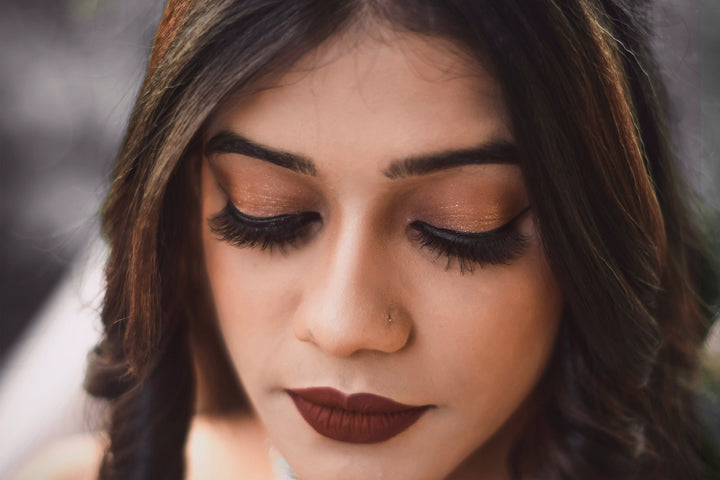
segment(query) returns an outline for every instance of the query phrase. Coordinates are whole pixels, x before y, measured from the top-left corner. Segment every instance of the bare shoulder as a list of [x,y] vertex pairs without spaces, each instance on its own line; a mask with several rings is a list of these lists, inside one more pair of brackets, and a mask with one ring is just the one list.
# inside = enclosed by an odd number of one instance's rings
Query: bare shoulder
[[269,458],[265,432],[259,421],[250,416],[217,417],[200,415],[193,420],[187,446],[188,480],[202,480],[209,479],[218,480],[244,478],[261,480],[272,478],[272,468]]
[[105,442],[100,435],[84,434],[67,438],[50,445],[31,458],[10,480],[95,480],[101,460]]

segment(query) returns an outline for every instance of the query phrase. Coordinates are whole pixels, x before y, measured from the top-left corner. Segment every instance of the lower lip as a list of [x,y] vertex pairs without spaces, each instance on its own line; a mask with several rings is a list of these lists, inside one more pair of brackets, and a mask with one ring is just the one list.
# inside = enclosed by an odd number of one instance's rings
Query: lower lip
[[365,444],[378,443],[391,439],[410,427],[428,410],[431,406],[416,407],[395,411],[378,411],[374,412],[362,411],[353,411],[335,406],[319,404],[309,400],[291,391],[287,391],[303,419],[318,433],[330,439],[348,443]]

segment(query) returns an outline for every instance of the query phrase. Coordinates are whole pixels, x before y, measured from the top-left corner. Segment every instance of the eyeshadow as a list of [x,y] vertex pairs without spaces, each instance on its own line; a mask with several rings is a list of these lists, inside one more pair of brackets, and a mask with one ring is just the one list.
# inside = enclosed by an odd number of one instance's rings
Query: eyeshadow
[[303,210],[309,210],[315,208],[319,202],[319,194],[304,179],[298,178],[298,174],[289,171],[285,171],[281,168],[253,159],[236,155],[215,155],[208,162],[211,171],[218,185],[238,209],[255,216],[271,216]]
[[478,172],[474,175],[449,175],[424,185],[418,185],[414,192],[408,196],[407,201],[411,206],[407,216],[424,221],[437,227],[464,232],[479,232],[491,230],[501,226],[515,216],[529,204],[521,173],[517,167],[505,166],[482,166],[483,172]]

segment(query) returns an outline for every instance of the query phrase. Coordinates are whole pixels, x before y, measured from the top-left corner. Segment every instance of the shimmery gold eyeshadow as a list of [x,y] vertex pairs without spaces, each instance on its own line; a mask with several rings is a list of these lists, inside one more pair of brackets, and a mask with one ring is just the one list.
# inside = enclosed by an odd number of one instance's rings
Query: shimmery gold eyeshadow
[[232,154],[214,155],[208,161],[211,171],[221,189],[226,193],[237,208],[248,215],[263,217],[316,209],[319,202],[318,195],[307,183],[304,179],[298,179],[296,174],[258,160]]
[[440,228],[468,232],[478,232],[491,230],[501,226],[511,219],[528,206],[528,200],[519,168],[493,165],[493,166],[472,167],[475,171],[466,171],[466,175],[447,175],[436,178],[424,185],[418,185],[414,193],[407,196],[406,201],[413,206],[407,215],[414,220],[421,220]]
[[[464,232],[479,232],[492,230],[506,223],[528,205],[520,167],[504,165],[479,165],[458,168],[418,178],[394,180],[394,182],[405,182],[411,186],[406,194],[398,196],[400,208],[408,208],[408,221],[421,220],[437,227]],[[321,202],[319,192],[309,184],[313,180],[272,164],[238,154],[215,154],[208,158],[210,169],[221,188],[239,210],[249,215],[261,217],[316,210]]]

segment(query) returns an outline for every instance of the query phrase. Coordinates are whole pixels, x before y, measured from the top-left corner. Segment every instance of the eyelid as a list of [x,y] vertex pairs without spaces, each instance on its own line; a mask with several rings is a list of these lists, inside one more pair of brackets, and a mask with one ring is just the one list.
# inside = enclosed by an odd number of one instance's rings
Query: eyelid
[[420,220],[413,221],[411,224],[414,228],[420,227],[426,230],[428,230],[439,236],[444,237],[450,236],[463,238],[469,240],[478,240],[492,237],[510,228],[516,220],[521,217],[531,209],[531,205],[529,205],[504,224],[494,229],[480,232],[467,232],[444,228],[435,226]]
[[301,211],[265,217],[252,216],[241,211],[229,200],[226,206],[226,210],[230,213],[237,219],[242,222],[252,224],[258,226],[268,225],[279,226],[286,223],[291,223],[299,221],[303,223],[320,220],[321,216],[318,212],[306,211]]
[[241,211],[232,204],[232,211],[233,215],[246,222],[262,225],[263,224],[276,224],[283,223],[288,220],[297,218],[299,216],[304,216],[308,214],[315,214],[318,212],[299,212],[301,211],[272,216],[260,217],[247,214]]
[[408,226],[416,231],[411,236],[420,247],[427,249],[435,255],[435,261],[442,256],[448,257],[445,269],[449,270],[452,263],[457,262],[461,275],[467,272],[472,273],[475,266],[494,265],[502,264],[507,265],[515,259],[520,257],[527,248],[530,237],[519,232],[514,226],[515,221],[528,211],[528,207],[503,225],[495,229],[482,232],[463,232],[440,228],[421,221],[414,221]]
[[316,196],[317,183],[313,178],[256,158],[235,154],[215,153],[206,157],[209,169],[215,180],[216,184],[222,192],[228,195],[237,187],[245,188],[250,185],[253,191],[264,192],[271,194],[278,192],[288,192],[312,197]]
[[321,222],[323,217],[317,212],[299,212],[269,217],[254,217],[241,212],[233,204],[229,198],[224,208],[214,216],[208,219],[210,230],[217,235],[218,239],[226,242],[235,247],[257,248],[261,250],[272,250],[276,248],[283,250],[288,246],[295,246],[297,241],[305,236],[301,233],[312,225]]

